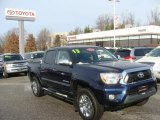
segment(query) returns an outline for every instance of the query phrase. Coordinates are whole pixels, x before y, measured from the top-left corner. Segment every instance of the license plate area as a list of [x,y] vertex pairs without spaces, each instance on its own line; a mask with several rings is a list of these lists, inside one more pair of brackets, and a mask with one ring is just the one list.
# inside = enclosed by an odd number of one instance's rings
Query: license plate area
[[143,93],[147,91],[148,90],[148,86],[142,86],[138,88],[138,93]]

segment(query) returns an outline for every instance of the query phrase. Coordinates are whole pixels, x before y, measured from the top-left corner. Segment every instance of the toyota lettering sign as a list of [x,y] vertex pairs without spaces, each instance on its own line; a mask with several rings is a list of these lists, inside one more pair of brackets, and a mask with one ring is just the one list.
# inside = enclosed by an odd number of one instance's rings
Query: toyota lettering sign
[[7,20],[19,20],[30,21],[34,21],[36,17],[36,12],[34,11],[28,10],[24,10],[14,9],[6,8],[5,11],[5,15]]

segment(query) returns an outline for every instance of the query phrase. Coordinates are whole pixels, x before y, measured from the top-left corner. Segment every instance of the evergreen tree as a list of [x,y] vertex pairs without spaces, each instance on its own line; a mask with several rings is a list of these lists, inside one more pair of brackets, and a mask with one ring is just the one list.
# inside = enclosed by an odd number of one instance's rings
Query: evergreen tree
[[86,28],[85,26],[84,33],[91,33],[92,31],[92,30],[88,25]]
[[35,39],[33,35],[34,34],[29,34],[27,39],[26,40],[25,51],[28,52],[36,51],[36,46]]
[[61,40],[59,35],[56,35],[54,42],[54,46],[56,47],[61,46]]

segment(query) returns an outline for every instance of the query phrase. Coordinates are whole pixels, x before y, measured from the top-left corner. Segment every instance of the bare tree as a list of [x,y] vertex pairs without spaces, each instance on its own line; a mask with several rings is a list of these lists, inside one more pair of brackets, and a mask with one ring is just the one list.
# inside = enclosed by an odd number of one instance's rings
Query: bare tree
[[0,53],[3,53],[4,51],[4,43],[5,45],[4,40],[4,36],[0,36]]
[[50,31],[45,28],[43,28],[38,35],[36,43],[37,45],[37,49],[39,50],[43,50],[43,51],[47,49],[47,48],[51,46],[51,40],[50,35]]
[[157,8],[153,10],[151,10],[148,20],[148,24],[151,25],[156,25],[160,26],[160,10]]
[[136,23],[135,17],[133,13],[130,12],[124,15],[122,15],[123,17],[122,16],[122,21],[120,25],[120,28],[131,27],[133,27],[139,25],[139,23]]
[[100,29],[102,31],[106,30],[110,30],[113,29],[113,17],[109,15],[101,15],[97,18],[96,23],[96,29]]

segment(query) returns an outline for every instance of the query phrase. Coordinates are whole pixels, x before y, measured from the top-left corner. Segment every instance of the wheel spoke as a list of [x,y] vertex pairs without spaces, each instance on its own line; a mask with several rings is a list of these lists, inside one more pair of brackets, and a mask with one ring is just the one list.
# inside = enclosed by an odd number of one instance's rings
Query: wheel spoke
[[37,89],[37,84],[34,80],[32,83],[32,88],[34,93],[37,94],[38,88]]
[[85,95],[81,95],[79,100],[79,104],[80,112],[84,115],[82,116],[89,117],[93,114],[93,107],[92,103],[90,99],[87,95],[83,94]]

